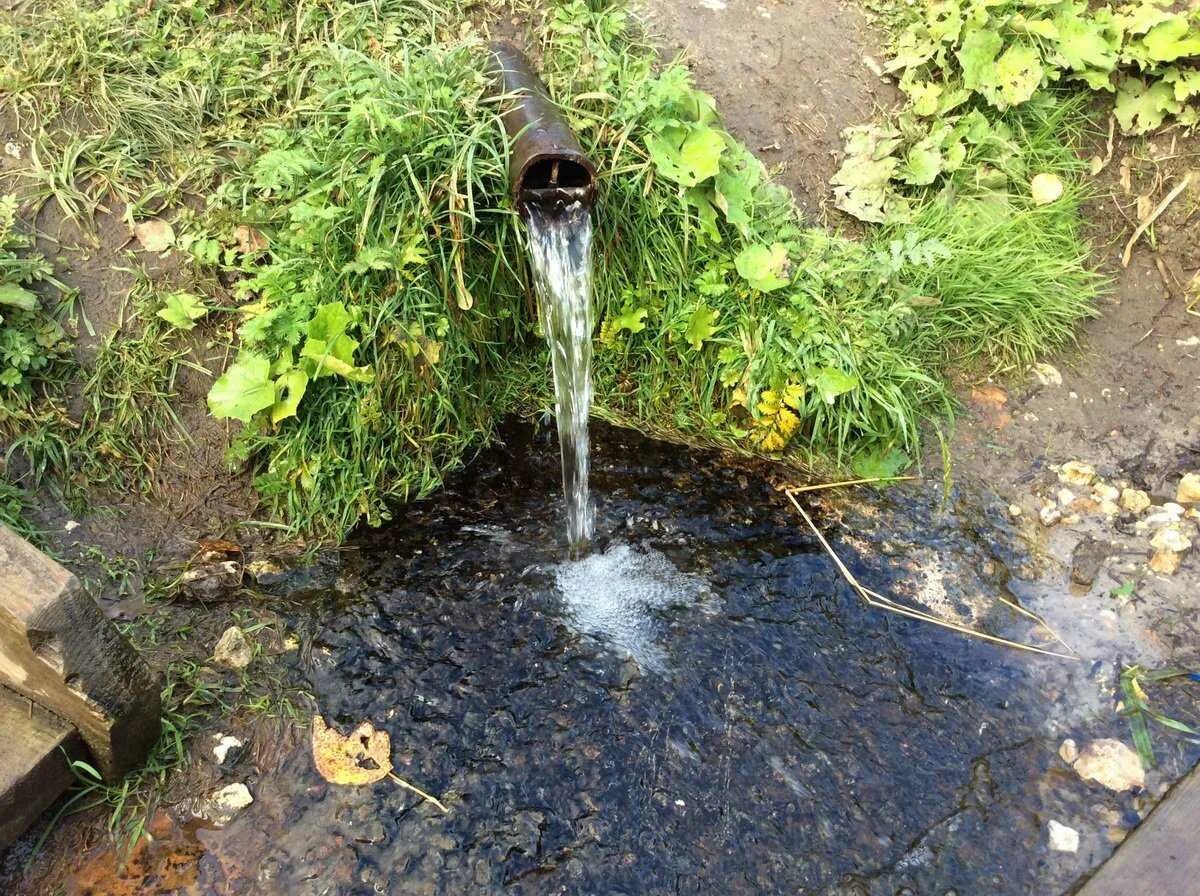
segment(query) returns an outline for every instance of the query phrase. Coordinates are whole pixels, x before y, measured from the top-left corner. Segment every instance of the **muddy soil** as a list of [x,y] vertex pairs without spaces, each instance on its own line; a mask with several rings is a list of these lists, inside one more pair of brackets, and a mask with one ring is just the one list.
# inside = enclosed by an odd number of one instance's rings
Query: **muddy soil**
[[858,4],[826,0],[654,0],[644,5],[651,30],[661,37],[664,56],[682,52],[700,87],[715,97],[724,122],[793,192],[810,219],[824,220],[828,213],[843,223],[850,222],[832,208],[828,181],[839,165],[842,129],[873,120],[878,110],[892,107],[899,93],[877,74],[881,37],[869,28],[866,17]]

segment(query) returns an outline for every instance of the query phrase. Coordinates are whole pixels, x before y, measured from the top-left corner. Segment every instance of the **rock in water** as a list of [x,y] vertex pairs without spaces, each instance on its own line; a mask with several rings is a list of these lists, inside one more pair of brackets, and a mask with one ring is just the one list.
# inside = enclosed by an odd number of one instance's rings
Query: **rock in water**
[[1148,565],[1152,571],[1163,575],[1174,575],[1178,570],[1181,564],[1181,559],[1179,554],[1173,551],[1164,549],[1156,551],[1149,560]]
[[1147,493],[1142,490],[1129,487],[1122,490],[1120,498],[1120,504],[1122,509],[1135,514],[1143,512],[1151,506],[1151,501]]
[[1071,853],[1077,852],[1080,838],[1078,831],[1051,819],[1048,823],[1049,845],[1052,850]]
[[233,783],[213,793],[205,803],[202,814],[212,822],[223,825],[228,823],[245,808],[255,801],[244,783]]
[[1069,764],[1073,764],[1078,757],[1078,749],[1075,741],[1070,738],[1066,738],[1062,743],[1059,750],[1059,755],[1063,760]]
[[1118,792],[1143,787],[1145,782],[1143,766],[1136,752],[1119,740],[1106,738],[1092,741],[1083,748],[1074,764],[1075,771],[1084,779],[1096,781],[1111,790]]
[[1176,496],[1176,502],[1181,504],[1200,503],[1200,473],[1192,472],[1184,475],[1178,485]]
[[1058,476],[1059,480],[1067,485],[1082,486],[1091,485],[1096,479],[1096,470],[1092,465],[1079,461],[1068,461],[1060,466]]
[[1110,547],[1107,543],[1089,536],[1082,539],[1076,546],[1072,554],[1071,577],[1072,581],[1083,586],[1090,586],[1095,580],[1104,562],[1109,554]]
[[253,658],[253,647],[243,630],[237,626],[231,626],[224,632],[214,648],[213,659],[216,664],[235,670],[242,670],[250,664]]

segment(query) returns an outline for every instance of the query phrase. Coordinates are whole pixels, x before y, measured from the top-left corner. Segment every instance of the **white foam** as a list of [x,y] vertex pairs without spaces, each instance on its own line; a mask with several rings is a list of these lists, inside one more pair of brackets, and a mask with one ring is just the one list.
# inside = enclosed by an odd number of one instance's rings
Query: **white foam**
[[711,594],[707,585],[700,577],[682,572],[663,554],[653,549],[637,550],[626,544],[615,544],[603,553],[594,553],[581,559],[564,562],[555,568],[555,581],[562,594],[571,623],[581,632],[594,635],[627,652],[641,665],[660,670],[665,665],[665,653],[658,644],[655,611],[698,603]]

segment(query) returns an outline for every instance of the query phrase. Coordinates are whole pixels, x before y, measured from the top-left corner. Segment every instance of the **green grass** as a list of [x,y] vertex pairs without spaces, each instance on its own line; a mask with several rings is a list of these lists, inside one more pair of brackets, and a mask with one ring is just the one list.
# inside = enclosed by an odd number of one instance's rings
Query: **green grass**
[[[456,4],[349,1],[290,12],[264,0],[229,8],[214,3],[82,6],[60,0],[0,31],[1,79],[38,154],[25,181],[27,209],[52,199],[79,219],[113,198],[130,201],[130,220],[204,197],[204,209],[178,219],[207,315],[196,332],[229,343],[237,359],[212,393],[214,411],[246,422],[232,449],[232,462],[250,464],[267,517],[291,531],[338,539],[360,520],[379,523],[395,503],[427,494],[485,443],[502,413],[532,413],[550,406],[546,351],[537,328],[520,227],[506,200],[504,137],[486,67],[485,41]],[[544,75],[597,164],[602,198],[596,212],[596,415],[675,440],[764,454],[808,468],[893,468],[918,452],[923,423],[951,412],[946,371],[1016,372],[1044,350],[1067,343],[1098,287],[1079,234],[1080,170],[1069,148],[1084,121],[1080,103],[1053,95],[1002,114],[979,107],[936,150],[964,157],[933,184],[895,187],[909,213],[855,241],[805,224],[788,193],[727,132],[681,65],[660,63],[622,3],[552,3],[533,32]],[[87,410],[75,436],[42,449],[43,467],[111,469],[110,486],[148,479],[165,442],[182,437],[173,409],[174,373],[187,359],[184,339],[154,314],[163,296],[145,293],[117,333],[106,340],[82,385]],[[1055,172],[1068,187],[1057,203],[1035,207],[1025,195],[1032,172]],[[243,253],[233,233],[241,225],[261,234],[269,250]],[[678,163],[687,137],[704,146],[694,178]]]

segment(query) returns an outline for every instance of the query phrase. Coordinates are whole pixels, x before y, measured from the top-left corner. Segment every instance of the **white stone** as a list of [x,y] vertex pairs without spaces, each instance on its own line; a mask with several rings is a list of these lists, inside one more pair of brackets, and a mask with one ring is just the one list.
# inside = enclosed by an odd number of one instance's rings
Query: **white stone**
[[1200,503],[1200,473],[1191,472],[1184,475],[1181,479],[1177,487],[1176,502],[1183,504]]
[[1052,850],[1063,852],[1074,853],[1078,850],[1080,837],[1078,831],[1054,820],[1049,820],[1048,824],[1049,840],[1049,845]]
[[1068,461],[1060,466],[1058,474],[1059,481],[1069,485],[1080,486],[1090,485],[1096,480],[1097,472],[1092,465],[1079,461]]
[[1147,509],[1151,506],[1151,501],[1147,493],[1143,490],[1126,487],[1122,490],[1120,496],[1120,504],[1123,509],[1132,513],[1140,513]]
[[1075,770],[1083,779],[1095,781],[1109,789],[1118,792],[1144,787],[1145,780],[1143,767],[1137,753],[1121,741],[1109,738],[1092,741],[1083,748],[1073,766]]
[[1102,482],[1098,482],[1093,485],[1093,493],[1097,500],[1101,502],[1116,502],[1120,499],[1121,493],[1120,489],[1108,484]]
[[1043,386],[1061,386],[1063,383],[1062,375],[1055,367],[1047,363],[1037,363],[1032,366],[1031,371],[1033,378]]
[[224,764],[230,750],[242,747],[244,742],[237,737],[217,734],[218,742],[212,751],[218,765]]
[[216,664],[232,669],[239,670],[246,668],[253,659],[254,653],[252,645],[241,628],[237,626],[231,626],[224,632],[214,648],[213,659]]
[[1053,503],[1048,503],[1043,506],[1039,512],[1039,518],[1044,526],[1049,527],[1058,523],[1062,518],[1062,512]]
[[1075,741],[1070,738],[1066,738],[1060,746],[1059,751],[1059,755],[1063,760],[1069,764],[1073,764],[1078,757],[1078,749]]
[[202,815],[217,824],[226,824],[244,809],[253,803],[254,799],[245,784],[239,782],[228,785],[212,794],[204,805]]
[[1022,508],[1016,504],[1010,504],[1008,507],[1008,512],[1011,517],[1016,518],[1021,516],[1023,512]]
[[1191,548],[1192,542],[1183,529],[1186,524],[1177,524],[1165,525],[1157,531],[1150,540],[1151,546],[1157,550],[1183,553]]
[[1075,501],[1076,497],[1075,493],[1071,489],[1063,488],[1058,490],[1057,495],[1057,499],[1060,506],[1064,507],[1068,507]]

